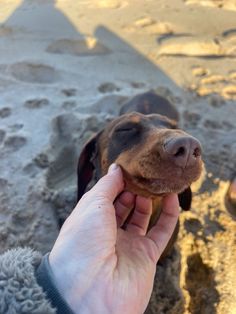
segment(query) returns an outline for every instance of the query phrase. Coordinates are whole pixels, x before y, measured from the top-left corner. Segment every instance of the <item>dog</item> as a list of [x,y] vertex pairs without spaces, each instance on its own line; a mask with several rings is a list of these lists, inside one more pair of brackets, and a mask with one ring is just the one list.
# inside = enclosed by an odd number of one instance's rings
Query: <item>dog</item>
[[[163,197],[169,193],[177,193],[178,195],[180,206],[183,210],[189,210],[191,206],[192,194],[190,185],[199,178],[202,170],[201,145],[198,140],[182,130],[178,128],[179,114],[175,107],[165,98],[151,91],[138,95],[123,105],[120,111],[120,116],[116,118],[109,123],[86,143],[82,150],[79,158],[77,175],[78,181],[78,200],[81,198],[93,178],[96,181],[107,173],[110,164],[115,163],[121,167],[123,173],[125,184],[125,189],[135,194],[151,198],[153,202],[153,212],[150,221],[149,228],[154,225],[161,213],[161,202]],[[162,255],[161,260],[169,253],[177,237],[179,227],[178,223],[166,249]]]

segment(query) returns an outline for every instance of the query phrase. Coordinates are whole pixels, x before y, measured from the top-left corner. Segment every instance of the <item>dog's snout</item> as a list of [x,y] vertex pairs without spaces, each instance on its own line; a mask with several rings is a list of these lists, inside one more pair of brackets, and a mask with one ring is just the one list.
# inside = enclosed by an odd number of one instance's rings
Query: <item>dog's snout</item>
[[164,157],[168,158],[169,159],[174,162],[174,164],[180,167],[184,168],[188,166],[193,166],[201,156],[201,146],[199,142],[196,138],[189,136],[184,136],[182,137],[178,137],[170,139],[164,143],[163,148]]

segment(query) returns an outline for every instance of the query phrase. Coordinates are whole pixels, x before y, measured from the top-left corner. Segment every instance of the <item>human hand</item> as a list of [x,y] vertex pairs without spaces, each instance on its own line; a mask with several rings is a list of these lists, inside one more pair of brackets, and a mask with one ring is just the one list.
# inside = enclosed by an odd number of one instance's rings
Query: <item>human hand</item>
[[[117,313],[138,314],[144,312],[150,298],[156,269],[156,264],[168,242],[174,230],[179,215],[177,196],[173,194],[164,198],[162,213],[156,225],[147,232],[148,225],[152,210],[152,204],[151,200],[140,196],[136,196],[124,190],[124,184],[121,169],[113,164],[105,176],[88,192],[84,195],[63,225],[57,240],[49,256],[49,260],[59,291],[75,313],[84,313],[113,314]],[[121,228],[128,215],[133,208],[135,208],[132,217],[128,223],[125,230]]]

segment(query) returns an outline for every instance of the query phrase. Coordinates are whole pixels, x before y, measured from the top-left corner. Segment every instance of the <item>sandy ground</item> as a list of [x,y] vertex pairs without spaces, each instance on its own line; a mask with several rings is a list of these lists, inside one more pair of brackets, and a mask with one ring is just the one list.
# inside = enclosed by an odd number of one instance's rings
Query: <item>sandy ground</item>
[[201,181],[194,185],[195,194],[191,212],[181,213],[181,229],[175,251],[162,265],[158,266],[154,289],[147,313],[182,313],[231,314],[236,313],[236,223],[225,211],[224,195],[236,166],[236,2],[228,0],[162,0],[79,0],[1,0],[0,9],[0,204],[0,235],[1,251],[19,245],[30,245],[43,252],[49,251],[58,233],[58,218],[65,218],[74,206],[76,191],[76,162],[83,143],[90,135],[103,127],[107,120],[115,116],[124,100],[136,94],[152,89],[169,98],[177,107],[181,116],[181,126],[202,141],[206,171]]

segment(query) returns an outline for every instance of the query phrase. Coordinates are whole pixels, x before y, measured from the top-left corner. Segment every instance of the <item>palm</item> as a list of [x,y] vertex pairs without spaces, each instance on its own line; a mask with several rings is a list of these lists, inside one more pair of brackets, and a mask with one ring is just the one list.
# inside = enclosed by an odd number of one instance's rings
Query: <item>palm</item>
[[156,267],[156,259],[154,259],[155,244],[149,239],[143,236],[132,234],[119,228],[117,235],[117,243],[113,254],[108,256],[99,274],[96,279],[96,283],[94,287],[93,296],[95,297],[98,291],[102,292],[102,298],[107,300],[106,308],[110,309],[115,309],[115,311],[109,310],[105,313],[119,313],[140,314],[144,312],[151,294]]

